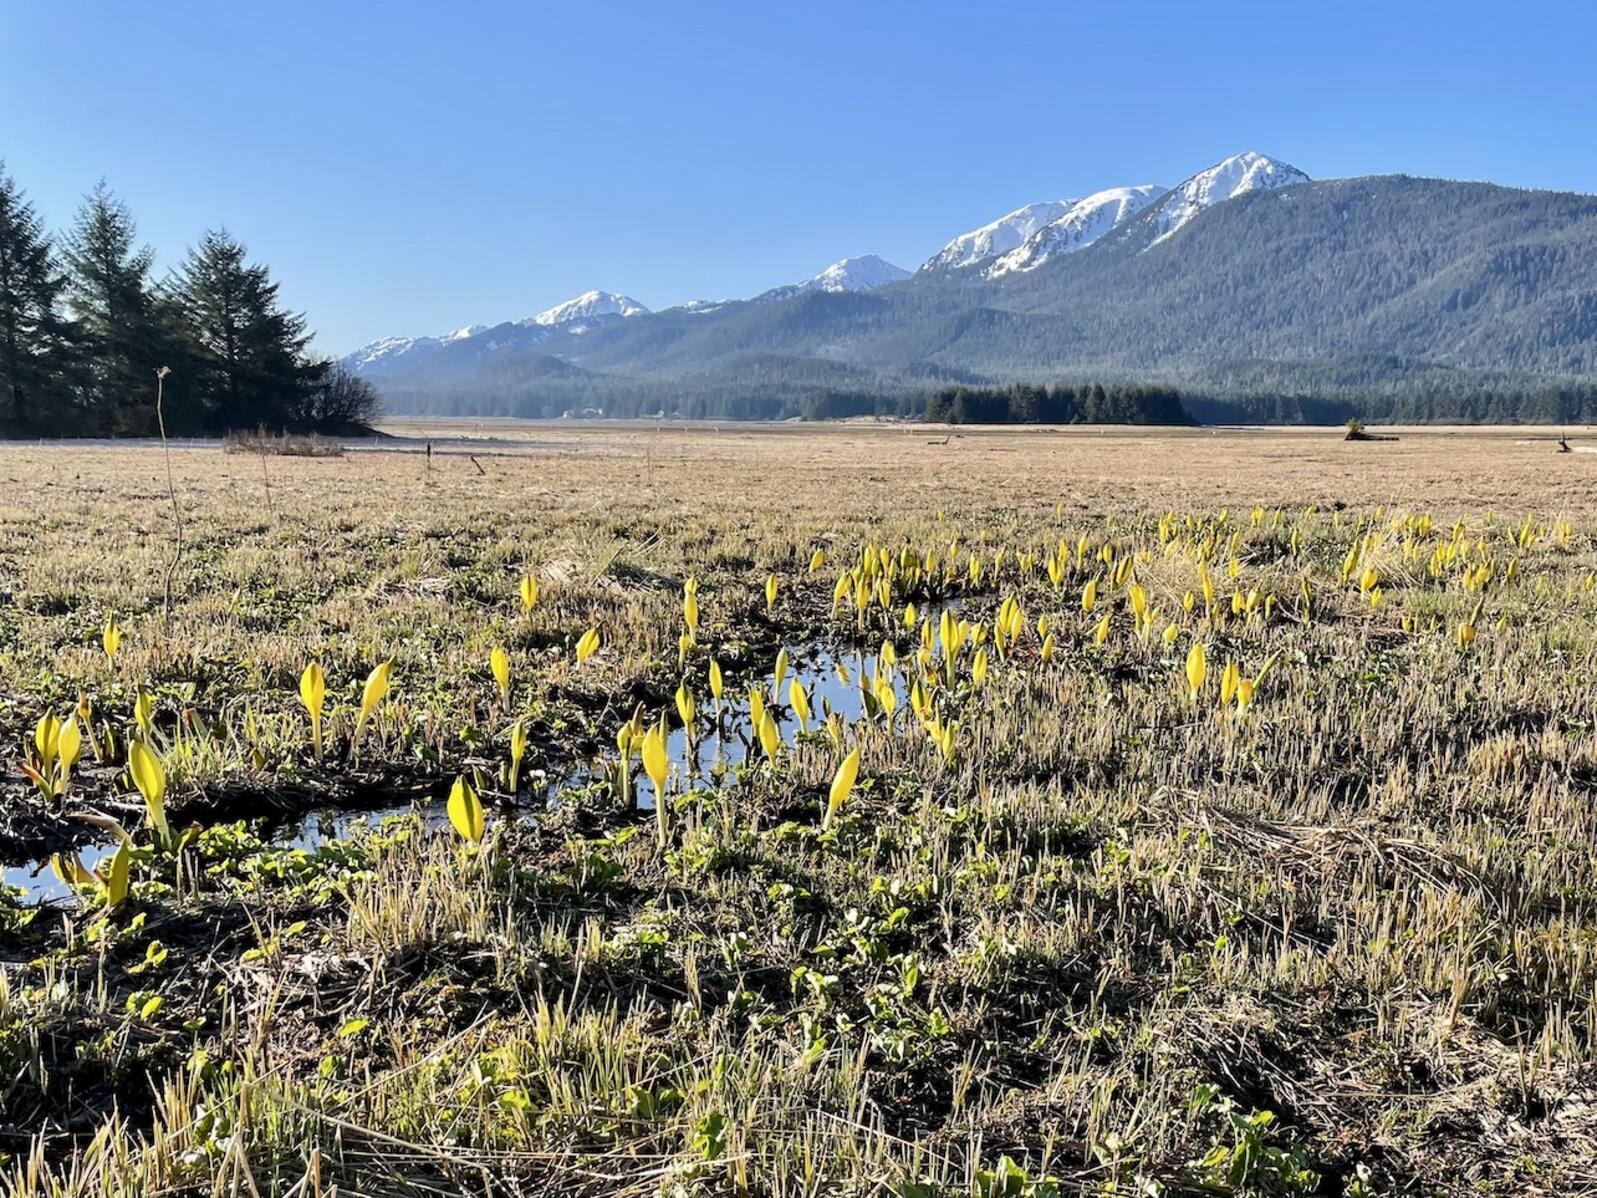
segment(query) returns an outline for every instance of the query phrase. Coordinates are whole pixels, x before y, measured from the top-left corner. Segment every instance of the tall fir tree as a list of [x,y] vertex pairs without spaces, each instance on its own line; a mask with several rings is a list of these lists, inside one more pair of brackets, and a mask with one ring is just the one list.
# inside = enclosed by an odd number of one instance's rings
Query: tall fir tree
[[69,306],[81,326],[91,405],[105,431],[120,434],[148,435],[155,430],[155,412],[151,399],[157,370],[169,352],[149,278],[155,255],[148,246],[137,246],[137,230],[129,208],[102,182],[87,196],[64,246],[69,273]]
[[72,331],[62,312],[62,296],[66,283],[40,218],[0,161],[0,431],[73,433]]
[[278,299],[278,287],[264,265],[248,263],[246,247],[222,229],[207,232],[178,269],[168,287],[185,329],[196,401],[204,411],[206,423],[214,428],[293,427],[299,424],[309,396],[327,370],[327,364],[310,360],[305,353],[310,339],[304,317],[285,311]]

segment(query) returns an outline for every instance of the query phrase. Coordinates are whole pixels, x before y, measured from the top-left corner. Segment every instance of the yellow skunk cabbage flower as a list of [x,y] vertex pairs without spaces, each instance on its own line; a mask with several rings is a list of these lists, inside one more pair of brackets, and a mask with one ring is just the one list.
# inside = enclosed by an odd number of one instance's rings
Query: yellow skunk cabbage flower
[[824,549],[818,547],[814,551],[810,560],[809,568],[811,573],[819,571],[824,566],[826,558]]
[[136,695],[134,706],[134,718],[137,729],[146,738],[151,737],[153,730],[154,697],[142,689]]
[[784,646],[779,652],[777,656],[773,673],[773,694],[779,697],[781,693],[781,689],[787,672],[789,659],[787,651]]
[[151,826],[159,843],[166,844],[170,836],[164,810],[164,800],[167,782],[164,766],[153,750],[141,739],[130,743],[128,757],[129,771],[138,790],[144,798]]
[[685,679],[677,689],[675,695],[675,704],[687,734],[691,737],[696,710],[694,701]]
[[971,677],[975,686],[980,687],[984,685],[987,677],[988,669],[988,659],[985,649],[977,651],[972,660],[971,669]]
[[860,759],[860,750],[857,746],[843,760],[835,773],[830,787],[827,807],[823,816],[822,831],[826,830],[835,816],[850,796],[856,782]]
[[131,842],[127,839],[123,839],[113,856],[108,870],[104,878],[107,906],[114,909],[122,904],[128,896],[130,888]]
[[56,853],[52,855],[51,862],[52,870],[62,883],[74,889],[94,885],[96,879],[92,873],[86,868],[75,854]]
[[709,665],[708,680],[712,696],[718,707],[722,702],[724,687],[724,679],[722,670],[717,661],[712,659]]
[[447,803],[448,818],[457,833],[464,839],[473,843],[480,843],[485,833],[485,814],[483,806],[474,789],[464,777],[457,777],[452,787]]
[[1484,606],[1484,600],[1480,600],[1476,604],[1469,617],[1459,625],[1456,636],[1457,644],[1460,649],[1468,648],[1476,636],[1476,626]]
[[1083,611],[1090,613],[1096,605],[1098,586],[1098,580],[1096,576],[1087,582],[1083,590],[1081,602]]
[[540,596],[540,587],[536,578],[531,575],[527,575],[520,580],[519,587],[520,597],[525,611],[529,613],[536,607]]
[[898,700],[891,679],[883,672],[878,672],[872,688],[872,692],[877,704],[890,721],[896,710]]
[[699,625],[700,615],[696,592],[690,591],[685,595],[682,608],[684,621],[690,635],[695,635]]
[[498,685],[503,700],[508,703],[510,696],[511,680],[509,659],[506,651],[501,645],[491,650],[490,661],[491,671]]
[[1255,695],[1256,679],[1239,679],[1235,696],[1238,712],[1245,712],[1251,704]]
[[1195,700],[1203,685],[1207,672],[1206,653],[1202,642],[1194,642],[1186,658],[1185,671],[1190,690],[1191,697]]
[[311,723],[314,750],[319,758],[322,754],[321,717],[325,699],[325,675],[319,664],[313,660],[304,668],[299,683],[299,697],[309,716]]
[[903,616],[904,627],[908,630],[912,630],[916,627],[917,621],[917,611],[914,602],[906,603]]
[[53,713],[46,713],[36,724],[34,735],[34,742],[39,758],[46,767],[53,765],[56,756],[61,725],[59,718]]
[[660,723],[653,725],[643,737],[641,755],[644,768],[654,787],[658,842],[663,849],[667,840],[667,813],[666,784],[669,762],[663,718]]
[[380,664],[371,671],[363,687],[361,706],[358,716],[354,735],[357,741],[364,727],[389,692],[392,660]]
[[110,616],[106,622],[102,635],[102,645],[108,660],[114,660],[117,651],[122,637],[122,632],[114,616]]
[[1023,610],[1016,599],[1012,596],[1006,599],[1000,610],[999,622],[1002,626],[1002,630],[1011,642],[1018,641],[1024,630],[1025,619]]
[[1040,652],[1040,659],[1044,662],[1051,662],[1055,654],[1055,638],[1052,631],[1043,636]]
[[840,714],[830,710],[830,704],[823,698],[823,707],[827,708],[827,712],[824,727],[825,733],[837,751],[841,751],[844,733],[844,725]]
[[768,613],[773,609],[778,595],[779,581],[777,575],[771,573],[766,579],[764,588]]
[[840,574],[834,589],[832,600],[832,606],[834,610],[842,604],[844,600],[852,594],[854,588],[853,577],[847,572]]
[[617,732],[616,739],[618,752],[617,773],[619,791],[623,806],[630,807],[631,771],[631,759],[634,746],[641,746],[642,734],[639,725],[641,706],[631,720],[621,725]]
[[1241,680],[1240,669],[1234,661],[1228,661],[1221,674],[1221,701],[1222,705],[1228,704],[1235,695]]
[[601,637],[596,627],[590,627],[578,640],[575,649],[576,663],[581,665],[598,651],[601,646]]
[[78,762],[81,752],[82,739],[76,716],[72,715],[62,724],[56,742],[56,757],[61,776],[59,785],[64,789],[72,770]]
[[776,722],[767,710],[763,715],[758,726],[758,737],[761,745],[766,755],[773,763],[777,760],[777,756],[782,743]]
[[749,711],[752,730],[757,739],[759,728],[765,717],[765,702],[763,693],[757,688],[750,690],[749,705]]
[[1102,647],[1107,641],[1110,630],[1110,618],[1107,613],[1101,617],[1095,627],[1093,636],[1095,646]]
[[512,727],[510,739],[511,765],[509,773],[509,788],[513,795],[517,789],[520,768],[526,751],[528,741],[527,728],[524,720],[518,720]]
[[1137,583],[1132,583],[1129,589],[1129,600],[1137,623],[1140,627],[1146,614],[1147,604],[1145,592],[1141,585]]
[[801,731],[807,732],[811,710],[807,693],[802,684],[795,678],[790,685],[789,692],[790,704],[799,723]]

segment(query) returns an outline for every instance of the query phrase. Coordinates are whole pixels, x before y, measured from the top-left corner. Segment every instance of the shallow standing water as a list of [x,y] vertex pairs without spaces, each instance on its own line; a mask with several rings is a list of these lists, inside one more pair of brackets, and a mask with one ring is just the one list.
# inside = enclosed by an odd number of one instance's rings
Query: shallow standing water
[[[671,730],[667,746],[675,787],[715,788],[738,766],[761,758],[749,717],[751,684],[729,685],[718,716],[712,699],[695,695],[698,711],[692,741],[683,726]],[[809,694],[810,729],[823,725],[828,710],[853,723],[863,715],[864,703],[859,680],[880,666],[872,652],[835,653],[825,648],[790,653],[789,666],[777,696],[769,670],[758,682],[784,742],[790,745],[801,726],[787,699],[790,681],[797,679]],[[267,831],[268,840],[274,847],[315,851],[320,845],[347,837],[358,824],[375,826],[388,817],[420,813],[429,832],[448,823],[443,802],[418,807],[407,805],[362,810],[314,811]],[[24,903],[71,903],[76,897],[46,860],[4,867],[0,880],[7,888],[20,888]],[[547,804],[557,804],[565,791],[592,784],[604,769],[614,768],[613,753],[602,762],[586,765],[545,784]],[[652,786],[641,773],[634,751],[634,795],[638,806],[652,811],[656,800]],[[79,847],[79,859],[91,869],[114,852],[115,842],[103,841]],[[903,671],[893,670],[893,685],[900,707],[908,703]]]

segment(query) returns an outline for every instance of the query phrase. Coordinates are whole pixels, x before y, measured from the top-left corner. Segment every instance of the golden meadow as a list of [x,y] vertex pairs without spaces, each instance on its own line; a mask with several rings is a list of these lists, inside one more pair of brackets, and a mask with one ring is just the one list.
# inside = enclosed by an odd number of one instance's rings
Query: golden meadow
[[555,428],[487,446],[311,459],[173,450],[171,489],[159,449],[13,445],[0,449],[0,644],[7,897],[0,905],[0,1192],[8,1195],[542,1193],[899,1195],[1597,1193],[1597,916],[1593,460],[1518,433],[1419,431],[1393,443],[1344,443],[1328,432],[973,431],[945,438],[921,428]]

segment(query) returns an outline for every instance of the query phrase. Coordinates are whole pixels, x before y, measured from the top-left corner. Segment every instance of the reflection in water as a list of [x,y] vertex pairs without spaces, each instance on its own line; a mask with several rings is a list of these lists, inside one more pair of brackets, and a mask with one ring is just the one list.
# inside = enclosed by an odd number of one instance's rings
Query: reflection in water
[[[858,652],[840,655],[822,649],[790,663],[778,696],[773,693],[774,675],[766,674],[756,685],[765,697],[767,711],[771,714],[785,743],[791,744],[801,725],[789,702],[788,687],[795,678],[808,692],[810,709],[809,727],[812,732],[824,723],[828,712],[836,713],[850,724],[864,715],[861,678],[874,678],[879,665],[874,654]],[[668,751],[676,788],[716,788],[730,770],[746,761],[758,761],[761,756],[750,721],[749,684],[733,690],[729,685],[718,718],[712,701],[701,702],[691,754],[686,728],[676,727],[669,734]],[[652,811],[655,801],[651,786],[640,772],[635,792],[640,807]],[[908,701],[903,674],[893,672],[894,692],[901,705]],[[552,797],[571,784],[569,780],[555,788]]]

